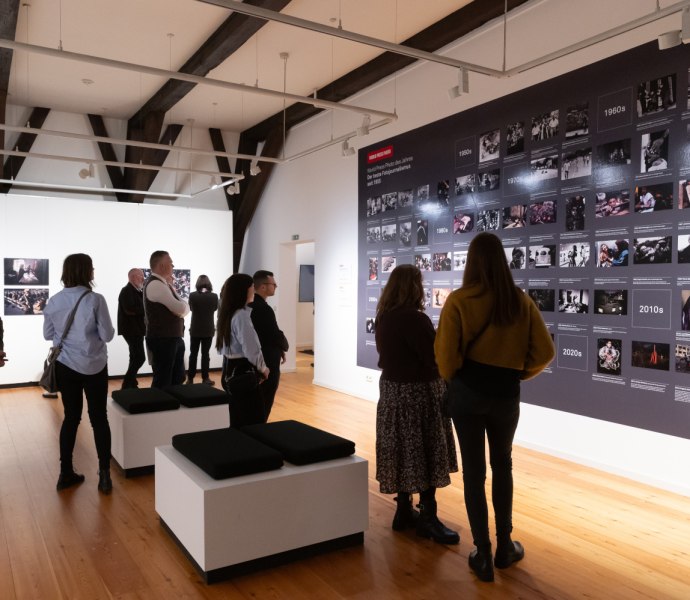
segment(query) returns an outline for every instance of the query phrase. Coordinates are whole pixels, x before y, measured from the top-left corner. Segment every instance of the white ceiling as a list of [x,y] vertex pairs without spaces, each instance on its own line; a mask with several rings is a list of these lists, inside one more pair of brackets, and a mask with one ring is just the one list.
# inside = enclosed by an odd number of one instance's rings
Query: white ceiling
[[[17,26],[16,41],[58,49],[61,40],[63,50],[177,71],[232,12],[197,0],[29,0],[21,5]],[[164,78],[16,51],[12,63],[8,104],[23,107],[41,106],[56,110],[81,114],[92,113],[127,120],[165,83]],[[286,92],[307,95],[382,53],[379,49],[269,21],[257,34],[208,76],[217,79],[262,87],[282,91],[284,62],[280,57],[280,52],[288,52]],[[467,4],[472,0],[433,0],[422,3],[418,0],[293,0],[282,12],[335,27],[341,20],[343,29],[397,43],[401,42]],[[198,85],[166,115],[166,122],[185,124],[193,119],[195,127],[216,127],[226,131],[241,131],[282,110],[282,101],[258,95]]]

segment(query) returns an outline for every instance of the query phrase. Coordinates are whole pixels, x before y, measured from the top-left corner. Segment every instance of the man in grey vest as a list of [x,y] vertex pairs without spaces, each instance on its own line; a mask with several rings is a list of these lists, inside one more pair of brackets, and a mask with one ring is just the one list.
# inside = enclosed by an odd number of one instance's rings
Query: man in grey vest
[[146,330],[146,341],[151,357],[153,375],[152,388],[162,388],[183,383],[185,378],[184,360],[185,346],[183,337],[184,331],[184,318],[189,312],[189,305],[178,296],[172,285],[173,277],[173,262],[167,251],[154,251],[150,258],[151,275],[144,284],[144,299]]

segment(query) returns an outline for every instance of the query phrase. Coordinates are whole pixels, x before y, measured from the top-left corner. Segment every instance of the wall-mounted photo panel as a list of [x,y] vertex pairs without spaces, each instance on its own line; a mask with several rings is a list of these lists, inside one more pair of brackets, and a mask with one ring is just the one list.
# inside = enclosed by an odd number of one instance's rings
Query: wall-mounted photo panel
[[634,209],[636,213],[651,213],[674,208],[673,197],[673,182],[666,183],[660,183],[645,185],[640,185],[635,187],[635,207]]
[[671,236],[661,236],[663,237],[640,238],[634,238],[633,264],[670,264],[672,261],[672,251],[673,245]]
[[599,338],[597,341],[597,361],[596,370],[600,373],[610,375],[621,375],[622,347],[622,340],[614,338]]
[[589,312],[589,291],[586,289],[559,289],[558,312],[562,313],[581,314],[585,314]]
[[653,342],[637,341],[633,340],[631,351],[631,365],[634,367],[659,370],[668,371],[670,367],[670,344],[661,342]]
[[624,316],[628,314],[628,292],[624,289],[594,289],[594,295],[593,314],[598,315],[609,315]]
[[18,258],[4,258],[4,285],[8,286],[25,285],[36,285],[47,286],[49,283],[49,259]]
[[[191,290],[191,271],[188,269],[173,269],[173,286],[180,299],[188,300]],[[149,277],[151,272],[150,268],[142,268],[146,280]]]
[[597,257],[596,266],[601,268],[614,267],[619,267],[628,266],[629,256],[629,242],[623,238],[616,240],[605,240],[596,242],[596,255]]
[[42,315],[49,296],[49,292],[48,288],[4,288],[4,315],[9,316],[19,316]]

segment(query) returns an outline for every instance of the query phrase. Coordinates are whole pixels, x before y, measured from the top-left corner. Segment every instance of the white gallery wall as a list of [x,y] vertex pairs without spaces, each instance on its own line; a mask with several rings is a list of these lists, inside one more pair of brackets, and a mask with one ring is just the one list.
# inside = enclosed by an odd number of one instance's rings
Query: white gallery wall
[[[79,199],[53,198],[11,194],[0,198],[0,256],[7,258],[48,258],[49,262],[51,296],[62,288],[60,281],[63,259],[68,254],[82,252],[92,256],[95,269],[95,290],[106,298],[114,326],[116,326],[117,300],[120,290],[127,282],[127,271],[133,267],[148,267],[149,254],[160,249],[169,251],[177,268],[191,270],[192,289],[199,274],[208,274],[217,292],[232,271],[232,213],[226,209],[221,211],[173,205],[135,204]],[[37,381],[50,344],[42,339],[42,316],[9,316],[3,316],[5,350],[10,361],[0,371],[0,385]],[[128,363],[128,348],[122,337],[117,335],[108,346],[110,375],[123,375]],[[212,349],[210,367],[221,367],[221,360]],[[149,365],[143,365],[141,373],[150,372]],[[185,339],[188,349],[190,340],[186,333]],[[186,317],[187,333],[190,318]]]
[[[250,227],[243,252],[242,270],[250,272],[267,264],[277,265],[294,235],[315,241],[316,298],[314,348],[314,383],[374,401],[378,399],[378,372],[356,366],[357,217],[357,159],[342,157],[339,144],[276,169]],[[655,39],[658,34],[681,27],[678,14],[580,51],[508,79],[493,79],[470,72],[470,94],[450,102],[446,91],[458,82],[455,70],[437,64],[417,64],[351,100],[358,105],[398,113],[398,121],[351,142],[355,147],[367,146],[612,55]],[[517,439],[520,444],[549,452],[656,485],[690,495],[690,441],[524,404]],[[507,26],[508,69],[652,11],[657,3],[649,0],[536,0],[515,11]],[[448,56],[499,69],[503,59],[503,32],[501,20],[490,24],[446,50]],[[323,114],[289,132],[287,155],[353,130],[361,124],[350,116]],[[280,290],[277,299],[279,323],[290,316],[282,313]],[[277,277],[284,280],[287,274],[278,272]]]

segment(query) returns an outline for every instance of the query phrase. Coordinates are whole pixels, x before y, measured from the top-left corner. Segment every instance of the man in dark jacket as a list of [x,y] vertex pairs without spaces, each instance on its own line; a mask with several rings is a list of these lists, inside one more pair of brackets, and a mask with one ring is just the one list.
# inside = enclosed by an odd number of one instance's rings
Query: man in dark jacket
[[5,362],[5,358],[4,345],[3,339],[4,335],[2,319],[0,317],[0,367],[4,366]]
[[264,360],[269,370],[269,376],[260,386],[261,394],[264,406],[265,421],[267,421],[272,408],[280,377],[280,364],[285,362],[285,353],[288,349],[288,343],[282,331],[279,329],[274,311],[266,302],[266,298],[274,296],[277,286],[273,273],[265,270],[258,270],[253,277],[255,292],[255,298],[251,305],[252,310],[251,319],[259,339]]
[[121,389],[134,388],[138,387],[136,376],[139,370],[145,361],[144,339],[145,331],[143,295],[142,288],[144,280],[143,270],[133,267],[128,274],[128,284],[121,290],[118,300],[118,314],[117,318],[118,334],[123,336],[129,347],[129,365],[123,380]]

